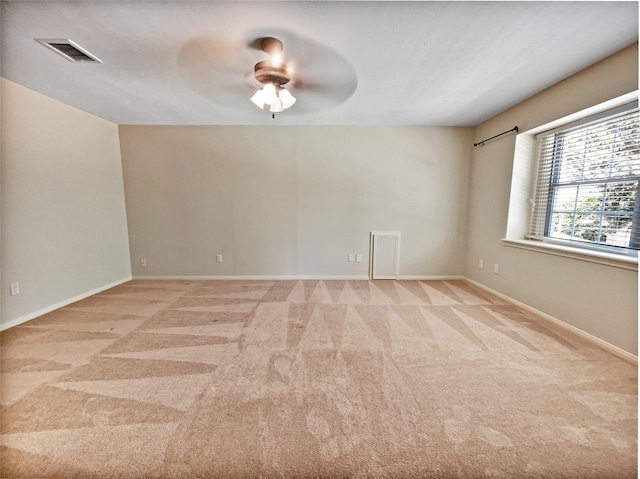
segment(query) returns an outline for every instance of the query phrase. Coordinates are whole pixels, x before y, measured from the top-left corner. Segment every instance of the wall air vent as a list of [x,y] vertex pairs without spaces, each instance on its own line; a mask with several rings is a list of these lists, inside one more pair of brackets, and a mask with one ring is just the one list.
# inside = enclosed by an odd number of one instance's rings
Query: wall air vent
[[59,54],[68,60],[74,62],[97,62],[102,63],[101,60],[69,39],[35,39],[36,41],[55,52]]

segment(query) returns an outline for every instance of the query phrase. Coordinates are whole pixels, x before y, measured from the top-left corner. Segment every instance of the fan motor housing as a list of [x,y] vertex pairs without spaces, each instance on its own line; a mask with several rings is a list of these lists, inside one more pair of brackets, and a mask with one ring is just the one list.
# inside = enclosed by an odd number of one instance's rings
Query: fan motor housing
[[269,59],[256,64],[254,68],[254,77],[260,82],[265,84],[270,83],[279,85],[283,85],[287,83],[291,80],[291,76],[287,71],[286,65],[280,64],[276,67]]

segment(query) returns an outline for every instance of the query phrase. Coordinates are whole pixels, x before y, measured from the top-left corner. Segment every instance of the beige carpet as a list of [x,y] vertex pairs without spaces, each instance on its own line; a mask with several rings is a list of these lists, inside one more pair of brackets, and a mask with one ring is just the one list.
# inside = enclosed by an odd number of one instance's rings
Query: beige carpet
[[637,367],[496,297],[460,281],[133,281],[1,333],[2,415],[0,453],[2,477],[188,478],[229,476],[346,476],[474,478],[623,478],[637,475]]

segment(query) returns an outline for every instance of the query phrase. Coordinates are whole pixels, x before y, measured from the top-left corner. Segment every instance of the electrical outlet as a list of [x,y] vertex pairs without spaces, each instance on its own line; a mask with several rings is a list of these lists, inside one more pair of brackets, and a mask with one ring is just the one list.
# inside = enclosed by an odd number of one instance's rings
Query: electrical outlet
[[499,274],[499,266],[498,264],[494,264],[494,271],[493,269],[494,274]]
[[484,261],[483,259],[479,259],[478,269],[479,267],[479,269],[483,269],[484,267]]
[[348,254],[348,262],[354,262],[354,254]]
[[223,258],[222,254],[216,254],[216,261],[217,263],[221,263],[223,262]]
[[147,260],[143,258],[141,259],[140,260],[140,266],[143,267],[147,267]]
[[14,282],[16,283],[11,283],[10,288],[10,293],[12,296],[20,293],[20,287],[18,282]]

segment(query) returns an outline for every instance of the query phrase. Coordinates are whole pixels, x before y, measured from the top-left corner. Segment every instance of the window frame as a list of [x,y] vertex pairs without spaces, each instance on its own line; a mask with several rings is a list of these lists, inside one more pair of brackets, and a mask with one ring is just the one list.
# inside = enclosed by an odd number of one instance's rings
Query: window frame
[[[634,222],[630,233],[629,246],[618,246],[596,241],[582,240],[574,237],[565,239],[552,236],[553,214],[563,213],[558,207],[559,195],[563,188],[576,187],[578,191],[583,186],[598,185],[605,186],[614,183],[640,183],[640,175],[614,176],[610,174],[606,177],[573,179],[569,180],[560,178],[561,163],[567,160],[564,156],[566,141],[572,132],[612,121],[638,112],[638,100],[625,104],[542,132],[535,135],[537,141],[550,140],[551,145],[550,152],[544,160],[541,152],[536,155],[536,171],[537,177],[533,184],[532,198],[538,198],[545,206],[539,210],[532,208],[531,223],[527,238],[566,246],[614,253],[637,255],[640,232],[640,224]],[[602,197],[603,202],[599,211],[578,211],[574,208],[573,212],[563,212],[571,217],[573,226],[576,222],[576,216],[580,214],[597,216],[599,220],[598,238],[601,238],[603,221],[608,216],[631,216],[632,218],[640,216],[640,201],[635,202],[633,211],[626,215],[620,215],[620,211],[610,212],[605,210],[606,192]],[[544,208],[544,225],[535,226],[536,215],[541,215]],[[636,201],[640,196],[640,188],[636,192]],[[545,160],[547,165],[540,165]],[[542,178],[543,184],[538,186]],[[578,155],[584,155],[581,150]],[[542,199],[538,193],[542,193]]]
[[573,125],[584,124],[588,118],[595,121],[608,115],[611,110],[638,101],[638,91],[636,90],[577,112],[524,131],[516,136],[506,232],[502,242],[505,246],[595,263],[631,270],[638,271],[638,251],[615,247],[592,244],[538,236],[533,238],[530,234],[530,223],[532,212],[532,190],[539,179],[537,173],[537,161],[536,136],[542,133],[568,128]]

